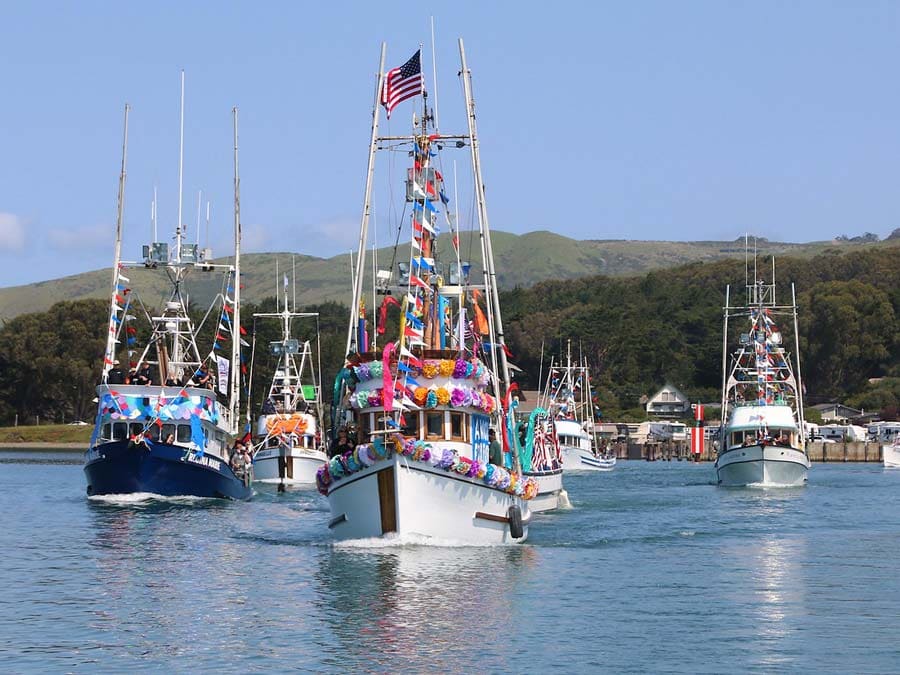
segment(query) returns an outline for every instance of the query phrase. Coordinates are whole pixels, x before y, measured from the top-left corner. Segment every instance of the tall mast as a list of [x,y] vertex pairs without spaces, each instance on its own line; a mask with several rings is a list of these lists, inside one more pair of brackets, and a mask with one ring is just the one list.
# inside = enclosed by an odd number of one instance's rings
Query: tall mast
[[234,276],[231,372],[229,406],[235,431],[239,430],[239,403],[241,370],[240,365],[240,288],[241,284],[240,273],[240,255],[241,233],[240,208],[240,185],[238,155],[238,110],[235,106],[232,111],[233,115],[234,161]]
[[795,353],[796,371],[795,375],[796,385],[796,397],[798,416],[798,421],[801,437],[801,441],[805,448],[806,440],[806,435],[804,411],[803,388],[801,376],[798,325],[797,316],[797,308],[795,287],[793,283],[791,284],[792,298],[793,330],[795,339]]
[[[728,378],[728,365],[727,361],[728,347],[728,323],[730,300],[730,285],[726,285],[726,298],[723,322],[723,341],[722,364],[722,393],[720,413],[720,422],[723,426],[725,422],[727,394],[726,390]],[[746,275],[746,263],[745,265],[745,277]],[[720,444],[724,441],[720,439]]]
[[371,202],[371,196],[374,172],[375,156],[377,148],[377,138],[380,109],[379,100],[382,85],[386,47],[386,43],[382,42],[380,60],[374,95],[370,148],[368,161],[363,213],[361,219],[360,234],[352,292],[353,298],[350,309],[350,316],[345,355],[355,352],[359,307],[362,291],[363,275]]
[[183,69],[181,75],[180,123],[179,164],[178,212],[178,219],[176,225],[176,248],[174,262],[181,262],[182,225],[183,185],[183,160],[184,138],[184,94],[185,74]]
[[504,392],[509,390],[510,380],[508,364],[504,347],[505,343],[493,256],[489,222],[487,214],[476,125],[474,100],[472,93],[471,74],[467,67],[462,37],[458,40],[466,102],[467,116],[472,158],[479,219],[484,235],[486,257],[485,264],[488,272],[491,300],[493,304],[494,321],[496,328],[496,337],[501,365],[501,373],[504,385]]
[[[119,266],[121,258],[121,248],[123,223],[126,177],[128,127],[128,118],[130,105],[126,103],[124,110],[124,122],[122,156],[117,199],[117,211],[116,232],[111,287],[111,307],[115,300],[119,278]],[[104,366],[101,380],[106,381],[108,372],[111,368],[115,353],[116,332],[108,331]]]

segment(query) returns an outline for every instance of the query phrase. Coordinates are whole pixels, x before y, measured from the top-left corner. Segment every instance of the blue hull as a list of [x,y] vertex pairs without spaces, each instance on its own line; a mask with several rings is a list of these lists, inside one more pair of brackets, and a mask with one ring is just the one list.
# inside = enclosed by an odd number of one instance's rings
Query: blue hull
[[233,473],[227,462],[208,456],[199,458],[191,454],[187,456],[183,447],[154,443],[152,449],[123,440],[98,445],[87,452],[84,470],[87,481],[87,492],[88,496],[117,494],[150,493],[166,496],[189,496],[243,500],[250,499],[252,489]]

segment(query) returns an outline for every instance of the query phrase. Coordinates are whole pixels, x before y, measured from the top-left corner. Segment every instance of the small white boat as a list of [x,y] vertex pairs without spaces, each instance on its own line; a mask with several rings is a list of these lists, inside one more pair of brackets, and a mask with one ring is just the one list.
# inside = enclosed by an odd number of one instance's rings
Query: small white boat
[[282,338],[269,344],[270,353],[278,359],[256,427],[253,443],[253,464],[255,481],[286,486],[315,486],[317,470],[327,461],[321,430],[323,411],[321,399],[321,385],[316,365],[320,351],[320,342],[317,328],[315,352],[310,341],[301,342],[292,336],[292,323],[294,319],[313,318],[318,326],[318,313],[292,311],[289,303],[287,280],[285,275],[283,309],[274,313],[254,313],[254,319],[274,318],[281,321]]
[[529,507],[533,513],[556,509],[567,502],[563,488],[563,463],[554,423],[542,409],[536,409],[530,416],[527,426],[526,443],[523,454],[523,475],[535,481],[538,487],[537,494],[530,502]]
[[884,467],[900,467],[900,424],[892,423],[885,423],[879,431],[877,438],[881,446]]
[[550,370],[543,396],[543,403],[554,421],[564,473],[583,471],[611,471],[616,465],[615,455],[600,452],[600,446],[593,432],[594,424],[594,412],[589,371],[586,362],[582,361],[579,365],[573,365],[571,357],[571,341],[567,341],[567,362],[558,364],[551,363]]
[[[797,486],[806,484],[810,462],[805,447],[805,430],[799,362],[799,346],[795,292],[792,284],[792,301],[788,306],[776,303],[773,259],[771,284],[760,280],[747,282],[747,305],[730,307],[730,287],[726,289],[726,305],[724,312],[723,394],[722,399],[723,422],[720,437],[721,450],[715,464],[718,485],[727,486]],[[792,317],[795,342],[795,368],[782,343],[782,335],[773,318],[780,314]],[[739,344],[728,367],[728,321],[729,317],[740,317],[750,323],[746,332],[739,334]],[[759,279],[755,259],[752,279]]]

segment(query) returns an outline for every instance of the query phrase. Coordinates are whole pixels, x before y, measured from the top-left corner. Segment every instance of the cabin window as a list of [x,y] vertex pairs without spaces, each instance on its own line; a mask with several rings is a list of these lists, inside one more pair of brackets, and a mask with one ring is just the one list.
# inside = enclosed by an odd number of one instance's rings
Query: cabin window
[[186,443],[191,441],[192,435],[192,431],[190,425],[178,425],[177,430],[177,441],[180,443]]
[[104,439],[111,439],[110,433],[111,431],[111,425],[108,423],[102,426],[101,437]]
[[160,439],[160,427],[155,423],[150,425],[144,433],[145,437],[157,443]]
[[127,430],[128,424],[121,422],[117,422],[112,425],[113,435],[113,440],[123,440],[127,438]]
[[444,416],[443,412],[425,412],[426,434],[429,437],[444,437]]
[[369,441],[372,429],[372,421],[373,413],[364,413],[359,416],[359,433],[358,442],[363,443]]
[[465,436],[464,414],[460,412],[449,412],[450,420],[450,436],[452,440],[466,441]]
[[129,430],[130,437],[138,436],[142,434],[143,430],[143,424],[139,423],[131,423]]
[[407,412],[403,414],[403,423],[401,429],[402,434],[407,437],[418,439],[419,437],[420,422],[419,413],[417,412]]
[[174,442],[175,438],[175,424],[163,424],[161,432],[161,439],[166,443],[170,443]]

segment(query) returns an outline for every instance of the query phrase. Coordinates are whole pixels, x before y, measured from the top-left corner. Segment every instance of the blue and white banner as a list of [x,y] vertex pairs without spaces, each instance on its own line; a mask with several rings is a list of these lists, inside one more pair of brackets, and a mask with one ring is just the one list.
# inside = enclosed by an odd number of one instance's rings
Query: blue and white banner
[[490,423],[490,419],[487,415],[474,414],[470,416],[472,421],[471,430],[471,439],[473,450],[473,458],[483,463],[489,462],[489,452],[490,442],[489,437]]

